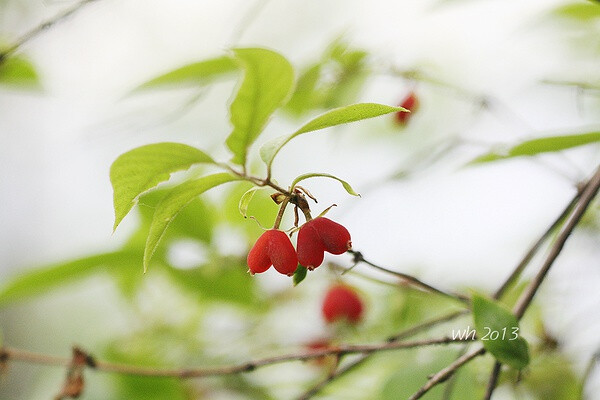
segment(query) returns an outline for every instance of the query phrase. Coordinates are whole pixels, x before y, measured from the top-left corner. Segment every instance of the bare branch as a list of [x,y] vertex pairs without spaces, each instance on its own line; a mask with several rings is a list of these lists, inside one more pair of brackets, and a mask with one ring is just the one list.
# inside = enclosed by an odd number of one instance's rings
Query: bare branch
[[409,400],[416,400],[420,398],[425,394],[432,388],[438,384],[443,382],[453,375],[455,371],[473,359],[485,353],[486,352],[483,347],[479,347],[478,349],[468,353],[459,358],[445,368],[441,370],[430,378],[418,391],[409,398]]
[[494,364],[486,389],[486,392],[484,396],[484,400],[490,400],[494,390],[496,387],[499,376],[501,369],[502,364],[496,361]]
[[581,192],[580,189],[563,211],[548,228],[531,247],[520,262],[498,290],[494,293],[493,298],[498,299],[502,297],[505,293],[516,281],[547,239],[564,221],[570,213],[580,197]]
[[571,215],[563,226],[558,235],[556,241],[551,248],[549,253],[538,273],[526,289],[515,305],[513,312],[518,319],[522,317],[553,264],[560,254],[566,242],[579,222],[600,188],[600,166],[585,186],[580,198],[578,200]]
[[469,304],[469,298],[463,295],[451,293],[437,288],[420,280],[417,278],[407,274],[382,267],[369,261],[364,258],[361,252],[352,250],[347,251],[354,256],[354,262],[362,262],[378,270],[400,278],[412,285],[428,292],[437,294],[456,300],[465,304]]
[[[159,377],[175,377],[183,379],[234,374],[253,371],[258,368],[270,365],[291,361],[300,361],[318,358],[330,355],[361,354],[368,354],[376,352],[420,347],[470,341],[468,340],[453,339],[449,337],[408,342],[388,342],[364,345],[343,345],[307,352],[275,356],[246,362],[239,364],[219,367],[166,369],[120,364],[90,359],[94,362],[87,362],[85,366],[100,371],[129,375]],[[11,348],[3,348],[0,352],[0,358],[6,362],[15,361],[21,361],[33,364],[49,365],[67,367],[71,365],[72,358],[58,357]]]
[[17,51],[21,47],[31,40],[58,23],[66,19],[77,12],[86,5],[97,0],[81,0],[75,5],[52,18],[42,23],[26,33],[17,40],[17,41],[0,53],[0,63]]
[[[441,323],[448,322],[468,313],[468,310],[462,310],[460,311],[454,312],[431,319],[402,331],[395,335],[388,337],[387,341],[392,342],[406,339]],[[335,371],[324,379],[313,386],[300,396],[296,400],[308,400],[320,392],[324,388],[331,383],[364,363],[373,354],[366,354],[349,364]]]

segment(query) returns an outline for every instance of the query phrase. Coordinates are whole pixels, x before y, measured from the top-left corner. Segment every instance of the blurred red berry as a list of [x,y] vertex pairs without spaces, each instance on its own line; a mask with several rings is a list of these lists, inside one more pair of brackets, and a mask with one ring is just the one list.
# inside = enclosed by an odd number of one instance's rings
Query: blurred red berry
[[362,301],[354,289],[345,285],[339,284],[331,287],[328,291],[323,301],[322,308],[322,314],[326,322],[330,323],[344,319],[352,323],[358,323],[362,318],[364,306]]
[[319,266],[323,261],[325,251],[334,254],[342,254],[351,248],[351,238],[347,229],[343,226],[335,222],[323,217],[319,217],[305,223],[299,230],[297,243],[298,255],[298,260],[300,264],[311,270]]
[[395,113],[395,118],[398,124],[403,125],[403,126],[407,124],[409,120],[412,116],[417,110],[419,106],[419,101],[415,94],[412,90],[402,101],[399,105],[399,107],[402,107],[411,111],[410,113],[402,111]]
[[251,274],[266,272],[272,264],[278,272],[289,276],[293,275],[297,267],[298,261],[296,252],[289,238],[283,231],[272,229],[264,232],[251,249],[247,257],[247,261],[249,268]]

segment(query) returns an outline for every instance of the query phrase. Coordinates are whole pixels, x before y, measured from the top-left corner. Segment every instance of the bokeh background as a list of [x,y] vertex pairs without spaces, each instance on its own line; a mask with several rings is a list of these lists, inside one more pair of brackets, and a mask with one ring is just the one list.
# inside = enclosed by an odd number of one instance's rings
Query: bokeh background
[[[358,89],[339,98],[340,102],[370,101],[395,105],[412,89],[419,95],[420,107],[404,128],[388,116],[305,136],[285,148],[275,166],[275,178],[282,184],[307,171],[326,171],[348,180],[363,197],[351,198],[336,184],[316,179],[306,185],[319,198],[318,211],[336,203],[329,215],[351,230],[354,246],[370,260],[450,290],[493,291],[575,194],[575,184],[588,176],[599,161],[596,144],[551,155],[466,167],[475,156],[532,137],[595,131],[600,125],[600,5],[590,1],[357,1],[133,1],[97,0],[19,48],[17,55],[30,61],[38,78],[34,87],[0,81],[0,286],[37,268],[119,249],[137,229],[142,217],[130,215],[113,235],[112,191],[107,173],[117,155],[137,146],[158,141],[176,141],[198,146],[224,161],[229,156],[223,143],[230,130],[226,109],[237,79],[227,79],[203,88],[191,87],[131,93],[139,84],[176,67],[218,55],[236,46],[261,46],[278,50],[300,70],[316,62],[336,43],[365,52]],[[213,362],[219,364],[297,348],[303,343],[330,334],[319,314],[319,302],[328,284],[338,277],[330,268],[317,269],[295,290],[288,279],[271,271],[253,278],[253,301],[269,303],[267,312],[249,311],[244,299],[208,301],[197,286],[185,292],[158,268],[142,277],[140,265],[129,277],[116,279],[110,268],[64,280],[50,290],[29,293],[1,304],[0,323],[4,345],[55,354],[67,354],[75,343],[100,356],[165,365]],[[598,311],[600,295],[598,208],[595,204],[584,225],[575,232],[536,299],[536,312],[574,375],[581,375],[600,345]],[[158,381],[143,390],[144,382],[90,373],[84,399],[133,398],[291,398],[322,373],[309,366],[293,364],[260,370],[244,378],[180,386],[172,381]],[[210,241],[174,240],[165,251],[173,268],[191,272],[214,256],[242,258],[259,231],[253,222],[231,212],[244,189],[231,187],[206,196],[213,215]],[[48,399],[58,391],[64,370],[14,363],[0,381],[0,399]],[[0,43],[9,44],[34,27],[76,3],[62,1],[1,0],[0,5]],[[361,289],[369,306],[364,328],[340,334],[361,342],[385,338],[382,322],[393,309],[394,289],[348,273],[343,277]],[[326,398],[389,398],[390,377],[397,367],[387,361],[376,374],[364,373],[337,386]],[[279,112],[256,145],[297,127],[317,113],[310,109],[300,116]],[[540,398],[534,391],[504,381],[494,398]],[[593,370],[585,390],[588,399],[600,399],[600,372]],[[273,206],[264,197],[256,200],[256,214],[270,215]],[[360,265],[355,271],[379,279],[387,279]],[[349,255],[330,259],[346,267],[353,265]],[[179,281],[195,279],[184,274]]]

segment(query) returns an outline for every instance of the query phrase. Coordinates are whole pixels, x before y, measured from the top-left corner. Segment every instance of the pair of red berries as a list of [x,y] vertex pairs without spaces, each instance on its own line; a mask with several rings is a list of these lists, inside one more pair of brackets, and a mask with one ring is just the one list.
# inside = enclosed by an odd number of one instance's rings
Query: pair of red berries
[[336,255],[344,253],[351,248],[351,240],[350,235],[346,228],[335,222],[323,217],[319,217],[305,223],[299,230],[296,251],[286,233],[277,229],[268,230],[262,234],[248,254],[247,261],[250,274],[266,272],[272,265],[279,273],[290,276],[294,274],[299,264],[311,270],[319,266],[323,261],[325,251]]

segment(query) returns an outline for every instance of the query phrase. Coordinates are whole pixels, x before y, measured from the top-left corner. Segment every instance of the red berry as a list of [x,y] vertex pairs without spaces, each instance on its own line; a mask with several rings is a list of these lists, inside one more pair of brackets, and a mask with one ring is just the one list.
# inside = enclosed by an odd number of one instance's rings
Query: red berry
[[249,268],[251,274],[266,272],[272,264],[278,272],[289,276],[293,275],[297,267],[298,261],[296,252],[289,238],[283,231],[273,229],[265,231],[257,241],[250,251],[247,257],[247,261]]
[[352,323],[357,323],[362,319],[363,309],[363,303],[362,301],[354,289],[346,285],[338,284],[329,289],[323,301],[322,308],[322,314],[327,323],[331,323],[341,319],[345,319]]
[[415,94],[412,90],[402,101],[399,106],[411,111],[410,113],[402,111],[395,113],[395,117],[397,122],[401,125],[406,125],[411,117],[418,108],[419,106],[419,101]]
[[351,248],[351,238],[347,229],[343,226],[335,222],[323,217],[319,217],[304,224],[299,230],[297,244],[299,263],[309,269],[313,269],[319,266],[323,261],[325,251],[334,254],[342,254]]

